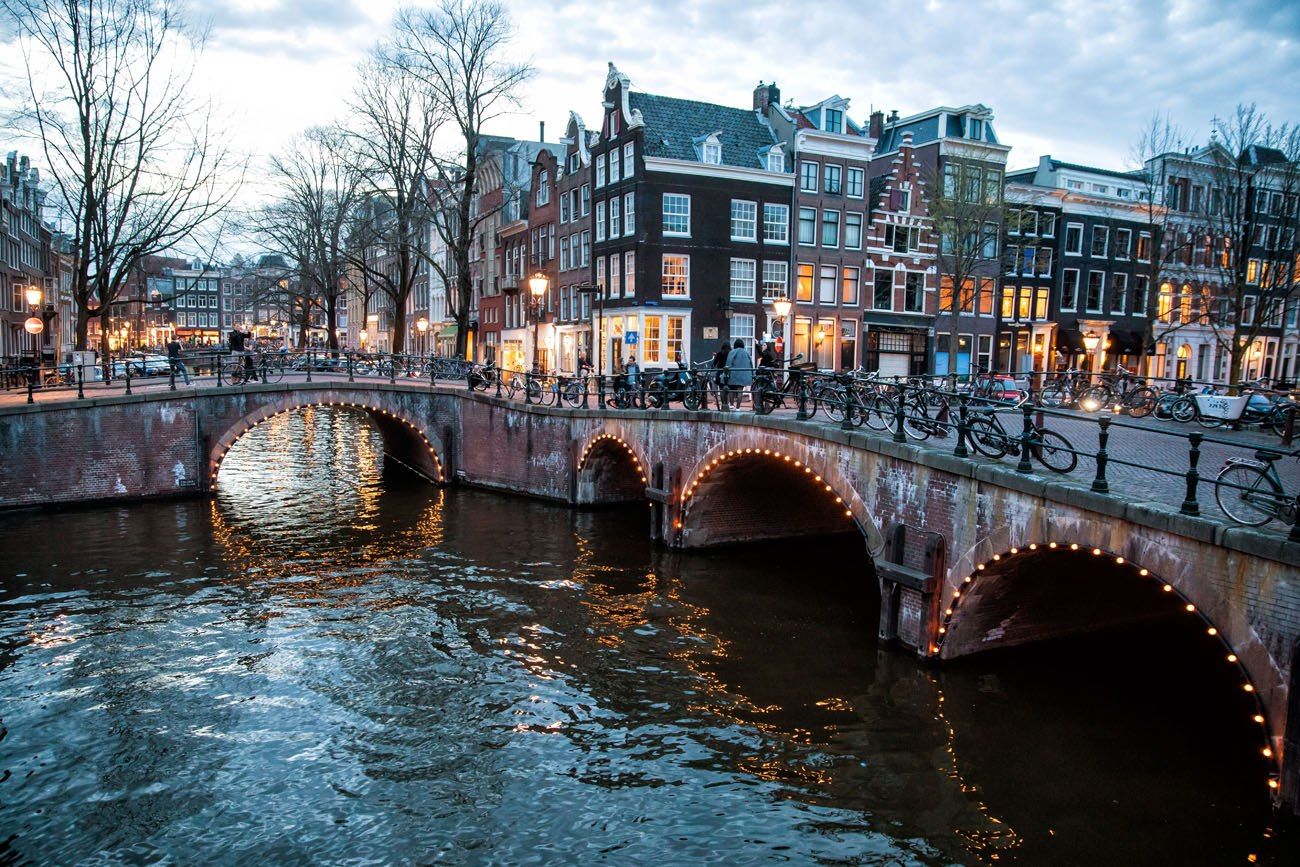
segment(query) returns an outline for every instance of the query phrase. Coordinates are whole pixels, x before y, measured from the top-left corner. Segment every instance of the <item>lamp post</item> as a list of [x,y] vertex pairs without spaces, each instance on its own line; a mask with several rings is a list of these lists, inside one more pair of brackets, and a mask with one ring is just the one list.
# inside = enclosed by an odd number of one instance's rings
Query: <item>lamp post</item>
[[427,354],[426,341],[426,336],[430,325],[429,321],[426,317],[422,316],[416,320],[415,327],[419,335],[420,351],[421,356]]
[[792,303],[788,297],[783,296],[772,299],[771,303],[775,325],[780,325],[780,337],[782,345],[781,357],[784,362],[787,352],[788,342],[785,337],[784,328],[785,322],[792,309]]
[[532,302],[534,325],[534,333],[532,371],[537,374],[542,372],[539,365],[540,356],[539,347],[540,323],[542,312],[542,303],[549,286],[549,278],[543,273],[538,271],[528,278],[529,291],[532,297]]
[[[31,314],[24,324],[24,329],[31,335],[32,343],[32,369],[30,373],[31,385],[36,386],[39,373],[39,360],[38,356],[39,336],[44,331],[44,322],[39,315],[43,299],[43,293],[39,286],[29,284],[24,291],[24,298],[29,308]],[[31,402],[30,391],[29,402]]]
[[[600,321],[603,329],[604,320],[603,309],[604,294],[599,285],[592,282],[585,282],[574,285],[574,291],[584,295],[595,295],[600,311]],[[603,347],[598,346],[598,334],[596,328],[596,307],[594,303],[591,308],[591,351],[597,353],[597,376],[601,377],[603,373]]]

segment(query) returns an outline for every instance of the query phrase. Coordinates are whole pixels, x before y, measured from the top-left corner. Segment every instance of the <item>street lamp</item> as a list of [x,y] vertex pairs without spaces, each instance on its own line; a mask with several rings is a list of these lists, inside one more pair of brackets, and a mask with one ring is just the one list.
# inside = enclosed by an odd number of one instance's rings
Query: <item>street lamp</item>
[[537,271],[528,280],[529,290],[533,298],[534,326],[533,361],[532,369],[535,374],[541,372],[539,368],[539,335],[542,310],[542,302],[549,286],[549,279],[544,273]]
[[[596,304],[592,304],[590,312],[591,316],[591,326],[590,330],[591,340],[591,350],[597,353],[597,377],[603,376],[603,360],[604,348],[598,345],[598,336],[596,326]],[[583,282],[573,286],[574,290],[580,294],[587,295],[594,295],[599,305],[601,328],[604,328],[604,316],[603,303],[605,295],[598,284],[591,282]]]
[[425,337],[429,329],[430,322],[426,317],[422,316],[416,320],[415,326],[416,330],[420,336],[420,351],[421,355],[426,354],[426,346]]
[[1089,331],[1083,338],[1083,342],[1085,349],[1088,353],[1094,353],[1100,344],[1100,338],[1095,332]]
[[[29,284],[24,291],[24,297],[32,315],[24,323],[24,329],[31,335],[32,345],[32,369],[30,373],[30,385],[36,386],[39,375],[39,360],[38,356],[39,336],[44,330],[44,321],[39,315],[43,298],[43,293],[39,286]],[[27,398],[29,403],[33,402],[30,390]]]
[[782,360],[785,356],[787,344],[784,333],[784,324],[792,309],[792,303],[788,297],[782,295],[771,300],[774,326],[779,326],[779,335]]

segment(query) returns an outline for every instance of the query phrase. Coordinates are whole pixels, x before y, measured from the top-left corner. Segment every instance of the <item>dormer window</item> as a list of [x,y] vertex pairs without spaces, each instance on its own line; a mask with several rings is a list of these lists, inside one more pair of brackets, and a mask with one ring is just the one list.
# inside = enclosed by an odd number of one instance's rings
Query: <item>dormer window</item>
[[771,172],[783,173],[785,169],[785,164],[784,155],[779,148],[773,148],[768,151],[766,160],[767,162],[767,170]]
[[968,138],[978,140],[982,140],[984,136],[983,123],[982,119],[971,118],[968,122]]
[[702,143],[701,148],[701,158],[702,162],[710,164],[719,165],[722,163],[722,149],[720,143],[714,138],[710,138]]
[[835,133],[841,133],[843,130],[843,113],[841,110],[828,108],[823,111],[823,127],[824,131]]

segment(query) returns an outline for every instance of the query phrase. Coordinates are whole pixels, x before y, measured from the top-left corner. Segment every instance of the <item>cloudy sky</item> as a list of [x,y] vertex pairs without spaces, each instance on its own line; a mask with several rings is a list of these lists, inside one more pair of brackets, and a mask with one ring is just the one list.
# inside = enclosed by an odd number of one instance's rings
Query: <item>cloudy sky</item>
[[[816,2],[691,0],[572,2],[564,0],[506,0],[516,28],[514,50],[538,70],[524,94],[524,109],[491,131],[532,138],[544,120],[551,140],[561,134],[570,109],[594,120],[608,60],[612,61],[645,91],[748,107],[756,82],[776,79],[785,97],[804,104],[837,93],[852,100],[853,116],[863,120],[873,107],[906,115],[940,104],[986,103],[993,108],[1001,140],[1012,145],[1011,167],[1031,166],[1044,152],[1069,161],[1123,167],[1139,128],[1157,112],[1166,113],[1187,130],[1189,141],[1204,141],[1211,117],[1229,113],[1237,103],[1254,101],[1273,118],[1300,122],[1300,3],[1295,0],[1064,0],[820,0]],[[191,0],[191,17],[209,28],[208,46],[198,69],[199,81],[221,103],[234,146],[254,154],[254,169],[298,130],[342,118],[358,60],[384,34],[399,0]]]

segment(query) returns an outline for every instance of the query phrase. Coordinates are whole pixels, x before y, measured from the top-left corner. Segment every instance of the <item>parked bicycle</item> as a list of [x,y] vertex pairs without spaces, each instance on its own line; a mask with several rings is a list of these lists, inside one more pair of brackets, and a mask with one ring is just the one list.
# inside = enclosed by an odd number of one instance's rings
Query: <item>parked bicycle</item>
[[1077,403],[1080,408],[1092,412],[1107,407],[1117,405],[1125,409],[1131,417],[1142,417],[1148,415],[1155,409],[1159,395],[1155,389],[1147,385],[1144,380],[1127,371],[1122,371],[1114,375],[1104,375],[1099,382],[1089,386],[1079,393]]
[[254,352],[246,356],[233,356],[226,362],[223,372],[230,383],[236,385],[254,381],[273,383],[281,381],[285,375],[286,361],[279,353]]
[[[991,458],[1000,458],[1007,455],[1020,457],[1022,444],[1020,436],[1009,433],[1003,425],[995,408],[972,408],[968,416],[969,442],[976,452]],[[1029,442],[1030,456],[1049,469],[1062,474],[1072,472],[1078,464],[1077,455],[1071,443],[1061,434],[1046,429],[1043,424],[1032,420]]]
[[[1284,455],[1276,452],[1261,450],[1256,452],[1254,458],[1229,458],[1215,478],[1215,499],[1223,513],[1234,522],[1248,526],[1261,526],[1275,519],[1294,526],[1300,513],[1300,494],[1290,495],[1285,493],[1274,463]],[[1291,454],[1300,459],[1300,450]]]

